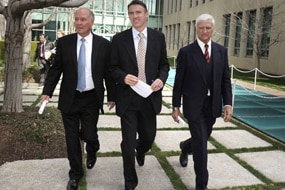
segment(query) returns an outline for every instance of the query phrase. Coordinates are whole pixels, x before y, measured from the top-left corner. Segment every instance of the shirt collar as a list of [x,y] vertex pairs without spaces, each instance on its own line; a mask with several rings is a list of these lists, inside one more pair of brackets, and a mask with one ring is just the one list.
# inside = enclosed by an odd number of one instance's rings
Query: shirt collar
[[77,38],[79,42],[80,40],[81,42],[81,38],[84,38],[87,43],[88,43],[89,40],[89,43],[92,39],[92,33],[90,32],[87,36],[83,37],[79,35],[80,34],[76,35],[79,37]]
[[[205,48],[205,43],[203,42],[198,38],[197,39],[198,45],[200,46],[203,51]],[[209,48],[211,48],[211,38],[208,43],[207,43]]]
[[[132,31],[134,39],[135,38],[139,38],[138,34],[141,32],[137,31],[134,27],[132,27]],[[147,26],[141,33],[145,34],[144,35],[145,40],[147,37]]]

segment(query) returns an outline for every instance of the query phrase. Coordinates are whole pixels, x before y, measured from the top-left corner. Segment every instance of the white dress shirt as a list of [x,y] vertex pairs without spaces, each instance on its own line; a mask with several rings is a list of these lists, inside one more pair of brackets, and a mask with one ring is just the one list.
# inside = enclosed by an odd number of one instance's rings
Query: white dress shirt
[[[198,45],[199,45],[203,53],[204,55],[205,53],[205,43],[200,40],[197,38]],[[208,49],[209,57],[211,57],[211,38],[207,44],[208,44]]]
[[[92,76],[91,62],[92,52],[93,36],[91,32],[88,36],[84,37],[85,41],[86,53],[86,64],[85,71],[86,83],[86,87],[84,91],[88,91],[89,90],[94,89],[94,84]],[[79,52],[81,44],[82,43],[81,40],[82,37],[79,35],[78,34],[77,43],[77,59],[79,56]]]
[[[139,33],[136,29],[132,28],[132,32],[134,41],[134,43],[136,54],[137,55],[138,44],[140,39],[139,35],[140,31]],[[145,47],[147,47],[147,28],[145,28],[141,33],[145,34],[144,35]]]

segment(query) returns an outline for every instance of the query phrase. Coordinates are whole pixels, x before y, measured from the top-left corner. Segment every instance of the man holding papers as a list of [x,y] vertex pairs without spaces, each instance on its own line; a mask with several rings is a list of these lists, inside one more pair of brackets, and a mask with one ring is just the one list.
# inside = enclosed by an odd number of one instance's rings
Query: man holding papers
[[[164,35],[160,32],[147,28],[148,12],[146,6],[142,1],[134,0],[128,6],[128,10],[129,18],[132,24],[132,28],[117,34],[113,38],[112,44],[111,63],[110,71],[117,84],[116,99],[116,114],[121,117],[122,138],[121,147],[123,159],[125,185],[125,189],[135,189],[138,183],[138,180],[135,168],[135,156],[139,166],[144,166],[145,153],[150,150],[156,134],[156,115],[160,113],[162,105],[162,89],[168,76],[169,66],[167,58],[165,39]],[[152,93],[147,97],[148,87],[144,83],[150,86]]]

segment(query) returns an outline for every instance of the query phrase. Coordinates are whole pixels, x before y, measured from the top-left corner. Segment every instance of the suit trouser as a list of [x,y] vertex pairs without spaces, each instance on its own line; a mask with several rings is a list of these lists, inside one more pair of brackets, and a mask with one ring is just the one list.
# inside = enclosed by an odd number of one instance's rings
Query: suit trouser
[[207,167],[208,157],[207,142],[209,138],[210,134],[211,136],[213,126],[216,120],[212,115],[211,108],[211,103],[210,98],[208,98],[204,101],[204,105],[201,113],[197,120],[194,121],[188,120],[189,127],[191,135],[191,138],[184,141],[183,146],[183,152],[187,152],[190,153],[190,149],[193,153],[194,169],[196,176],[196,189],[205,189],[207,188],[208,180],[208,172]]
[[[145,153],[149,151],[155,138],[156,132],[156,114],[150,101],[148,98],[143,98],[136,94],[132,99],[130,104],[127,110],[123,116],[121,116],[122,138],[121,147],[123,159],[124,174],[125,182],[125,188],[132,189],[136,187],[138,183],[138,179],[135,168],[135,150],[140,153]],[[138,132],[138,139],[135,138]]]
[[98,138],[97,129],[97,125],[99,114],[99,108],[98,101],[96,97],[96,93],[94,89],[93,91],[82,93],[76,92],[74,100],[71,109],[68,113],[62,113],[63,125],[64,123],[66,141],[68,158],[70,166],[69,177],[78,181],[84,174],[82,166],[82,155],[81,144],[80,139],[86,141],[86,150],[89,155],[94,156],[99,149],[100,146]]
[[40,83],[44,83],[47,76],[48,71],[50,67],[50,62],[42,58],[41,59],[40,57],[38,62],[40,63],[38,63],[41,68],[40,69]]

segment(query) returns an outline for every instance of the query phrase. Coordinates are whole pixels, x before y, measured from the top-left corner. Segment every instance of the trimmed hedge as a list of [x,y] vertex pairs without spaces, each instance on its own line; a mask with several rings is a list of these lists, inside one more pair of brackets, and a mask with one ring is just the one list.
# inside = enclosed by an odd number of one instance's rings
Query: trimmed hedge
[[[5,48],[4,42],[3,40],[0,40],[0,67],[3,67],[4,65]],[[32,41],[31,44],[31,48],[30,55],[31,61],[32,63],[34,58],[36,47],[37,47],[37,43],[40,41]]]

